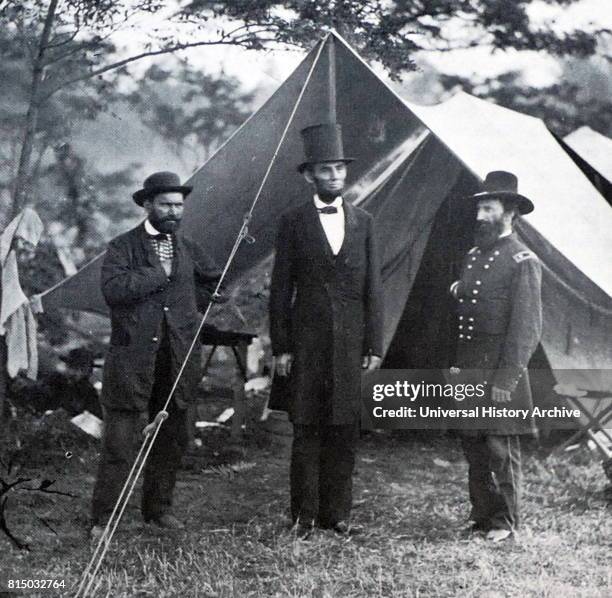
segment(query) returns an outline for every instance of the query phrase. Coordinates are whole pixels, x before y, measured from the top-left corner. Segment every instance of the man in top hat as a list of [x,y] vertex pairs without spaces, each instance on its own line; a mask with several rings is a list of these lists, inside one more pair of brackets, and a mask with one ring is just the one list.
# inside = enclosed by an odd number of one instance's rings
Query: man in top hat
[[[514,174],[503,171],[493,171],[486,176],[483,191],[473,196],[477,203],[475,245],[466,256],[460,278],[451,287],[451,292],[457,301],[457,366],[463,370],[478,370],[489,388],[491,406],[532,410],[532,401],[527,366],[540,340],[542,327],[541,288],[541,266],[537,256],[521,242],[514,231],[515,218],[533,211],[534,207],[530,200],[517,192],[519,182]],[[487,430],[462,432],[462,443],[469,467],[469,492],[472,506],[470,531],[486,532],[488,539],[495,542],[506,540],[518,526],[521,495],[521,468],[520,435],[533,432],[533,418],[495,420]]]
[[[101,277],[102,291],[111,313],[111,340],[104,367],[102,398],[105,428],[101,459],[93,497],[92,512],[93,520],[92,537],[99,536],[116,502],[143,438],[141,432],[163,407],[198,328],[200,318],[197,311],[205,312],[220,273],[212,260],[198,246],[177,234],[183,211],[184,201],[192,188],[182,185],[177,175],[170,172],[158,172],[146,178],[142,189],[133,194],[134,201],[146,211],[147,217],[142,224],[112,240],[105,255]],[[145,467],[142,494],[142,512],[145,520],[164,528],[179,528],[183,525],[171,512],[172,496],[177,473],[188,439],[186,408],[200,379],[200,351],[197,343],[183,372],[168,409],[169,417],[162,425]]]
[[352,498],[352,477],[360,411],[360,376],[362,368],[374,369],[380,365],[382,350],[382,290],[373,219],[368,213],[344,201],[342,195],[347,174],[347,165],[352,159],[344,156],[340,125],[322,124],[302,130],[306,159],[297,169],[312,186],[314,194],[283,214],[280,218],[270,296],[270,332],[277,373],[282,376],[290,375],[289,415],[294,427],[290,474],[292,518],[302,537],[308,537],[314,524],[344,534],[357,530],[349,527]]

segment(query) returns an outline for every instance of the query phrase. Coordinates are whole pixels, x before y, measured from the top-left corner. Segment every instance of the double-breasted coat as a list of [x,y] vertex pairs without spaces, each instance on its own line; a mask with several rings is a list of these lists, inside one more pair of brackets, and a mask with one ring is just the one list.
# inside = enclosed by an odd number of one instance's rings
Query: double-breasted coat
[[[454,295],[457,299],[457,331],[458,343],[456,365],[462,369],[480,371],[478,383],[485,379],[490,387],[494,386],[511,392],[511,402],[496,406],[532,410],[533,405],[527,366],[540,340],[542,331],[541,283],[541,265],[538,258],[513,234],[500,238],[490,249],[471,248],[464,261],[460,280],[455,283]],[[532,432],[534,428],[533,419],[502,419],[492,432],[503,434],[516,434]]]
[[369,354],[382,355],[383,301],[380,267],[372,215],[344,201],[345,237],[339,253],[334,257],[314,204],[311,200],[284,213],[280,220],[276,246],[276,254],[271,283],[270,306],[270,329],[273,354],[291,353],[294,357],[290,383],[289,414],[293,423],[305,425],[319,423],[320,411],[315,395],[319,392],[322,377],[328,382],[328,424],[343,425],[356,423],[360,416],[361,357]]
[[[168,335],[171,354],[173,380],[180,368],[199,325],[198,311],[205,310],[220,274],[214,262],[197,246],[178,235],[174,236],[174,254],[171,275],[167,276],[142,224],[110,242],[102,267],[101,280],[102,292],[111,312],[111,337],[104,368],[102,402],[106,408],[133,411],[146,411],[154,380],[155,360],[164,333]],[[200,376],[200,347],[198,342],[195,347],[175,392],[173,399],[180,408],[185,407],[192,398]]]

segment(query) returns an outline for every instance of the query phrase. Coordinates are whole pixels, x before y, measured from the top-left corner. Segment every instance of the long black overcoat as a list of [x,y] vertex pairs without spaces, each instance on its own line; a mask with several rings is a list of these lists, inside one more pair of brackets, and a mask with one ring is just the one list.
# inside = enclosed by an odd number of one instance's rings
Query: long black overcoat
[[270,329],[273,354],[290,353],[294,355],[290,385],[289,415],[294,424],[311,424],[319,422],[319,406],[316,399],[323,377],[329,378],[329,424],[352,424],[360,418],[361,356],[371,354],[382,355],[383,314],[380,269],[372,216],[361,209],[344,202],[345,236],[340,252],[334,257],[314,204],[311,200],[284,213],[280,219],[271,284],[270,307]]
[[[167,277],[142,224],[110,242],[102,267],[101,284],[104,297],[111,310],[111,339],[104,366],[102,401],[104,407],[125,410],[146,411],[154,380],[155,361],[164,326],[169,339],[172,358],[172,374],[174,379],[187,353],[199,323],[198,309],[202,312],[206,309],[219,274],[216,265],[199,247],[178,235],[174,237],[174,255],[171,276]],[[179,407],[184,407],[191,400],[200,377],[200,347],[197,343],[178,385],[173,399]]]

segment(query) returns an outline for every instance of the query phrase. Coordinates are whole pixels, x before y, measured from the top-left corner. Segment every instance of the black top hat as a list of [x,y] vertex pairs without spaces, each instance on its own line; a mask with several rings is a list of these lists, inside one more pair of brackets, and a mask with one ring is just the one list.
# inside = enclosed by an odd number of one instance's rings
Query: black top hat
[[472,197],[477,200],[492,199],[507,199],[516,201],[518,210],[520,214],[528,214],[534,210],[534,205],[531,200],[517,192],[518,188],[518,177],[512,173],[505,171],[492,171],[487,174],[483,184],[483,191],[475,194]]
[[307,127],[301,131],[304,144],[305,161],[300,164],[297,169],[301,174],[307,166],[315,163],[341,161],[348,163],[355,159],[344,155],[341,125],[334,123],[326,123]]
[[160,193],[173,192],[179,192],[183,194],[183,197],[187,196],[192,190],[191,186],[181,185],[179,176],[172,172],[162,171],[153,174],[146,178],[143,184],[143,188],[133,194],[133,199],[139,206],[143,205],[144,201]]

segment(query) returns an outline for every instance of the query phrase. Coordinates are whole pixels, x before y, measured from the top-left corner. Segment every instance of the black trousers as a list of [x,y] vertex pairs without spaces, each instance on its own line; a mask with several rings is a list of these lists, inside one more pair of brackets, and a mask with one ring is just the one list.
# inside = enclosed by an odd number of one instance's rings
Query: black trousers
[[495,435],[482,432],[462,436],[462,445],[469,467],[469,493],[472,506],[471,519],[475,522],[491,529],[517,529],[520,522],[519,517],[522,488],[522,472],[520,442],[520,435]]
[[[162,343],[156,359],[154,384],[149,402],[148,415],[133,411],[103,409],[105,429],[100,463],[92,501],[92,518],[94,524],[104,524],[111,514],[143,440],[142,429],[163,407],[172,386],[171,359],[169,343]],[[157,518],[170,511],[177,472],[188,443],[188,420],[186,410],[178,408],[172,400],[168,408],[169,416],[160,429],[144,469],[141,508],[145,521]]]
[[355,462],[355,451],[358,434],[357,425],[302,425],[294,424],[294,435],[292,449],[290,473],[291,495],[291,510],[293,522],[305,525],[317,524],[322,527],[332,527],[336,522],[349,520],[352,503],[352,478]]

